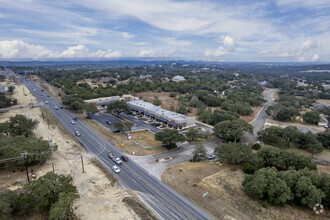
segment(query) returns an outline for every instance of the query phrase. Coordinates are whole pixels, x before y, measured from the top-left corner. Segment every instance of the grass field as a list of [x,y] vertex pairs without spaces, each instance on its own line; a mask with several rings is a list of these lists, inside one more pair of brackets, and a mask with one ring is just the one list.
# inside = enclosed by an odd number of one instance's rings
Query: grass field
[[159,141],[156,141],[155,139],[155,135],[152,133],[148,131],[137,131],[132,133],[132,139],[143,145],[147,147],[160,145],[163,144]]

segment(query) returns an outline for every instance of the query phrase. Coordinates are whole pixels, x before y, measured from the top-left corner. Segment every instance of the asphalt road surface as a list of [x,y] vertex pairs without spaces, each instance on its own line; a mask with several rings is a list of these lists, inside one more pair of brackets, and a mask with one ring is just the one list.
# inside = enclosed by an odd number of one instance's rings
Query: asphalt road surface
[[[37,98],[42,102],[48,101],[50,103],[45,105],[62,124],[75,136],[75,131],[79,131],[81,136],[76,138],[86,150],[86,151],[94,155],[107,170],[113,174],[122,185],[136,192],[141,199],[152,209],[153,209],[159,218],[172,220],[177,219],[194,219],[198,220],[209,219],[213,219],[213,217],[197,206],[188,200],[180,194],[150,174],[139,165],[132,160],[129,161],[120,166],[121,171],[119,174],[115,174],[111,169],[111,167],[116,164],[108,158],[108,151],[113,152],[117,157],[123,154],[109,143],[99,136],[90,128],[80,121],[77,121],[73,126],[70,122],[74,116],[74,115],[65,109],[60,108],[61,104],[55,99],[50,100],[47,96],[48,95],[45,91],[41,93],[41,89],[37,84],[32,81],[27,79],[23,79],[24,83]],[[57,106],[57,111],[55,108]]]
[[267,116],[267,115],[266,111],[268,107],[274,105],[274,103],[270,96],[276,90],[274,89],[270,89],[265,95],[265,96],[267,103],[266,105],[261,111],[257,117],[251,124],[252,125],[254,129],[253,134],[256,138],[257,136],[257,132],[261,131],[263,129]]

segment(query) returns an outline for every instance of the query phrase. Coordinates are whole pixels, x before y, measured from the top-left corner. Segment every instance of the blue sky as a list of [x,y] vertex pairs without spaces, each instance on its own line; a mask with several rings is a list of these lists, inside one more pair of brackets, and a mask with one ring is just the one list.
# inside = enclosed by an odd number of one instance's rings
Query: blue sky
[[205,0],[197,1],[185,0],[181,1],[167,0],[29,0],[0,0],[0,60],[103,60],[131,58],[175,59],[196,60],[225,61],[300,62],[330,62],[330,0]]

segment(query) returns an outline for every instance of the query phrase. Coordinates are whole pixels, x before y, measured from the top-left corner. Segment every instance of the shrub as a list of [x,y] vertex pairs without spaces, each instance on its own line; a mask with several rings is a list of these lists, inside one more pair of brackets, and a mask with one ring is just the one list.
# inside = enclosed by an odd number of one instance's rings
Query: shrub
[[261,144],[259,143],[257,143],[253,145],[252,148],[252,149],[257,150],[259,150],[261,148]]

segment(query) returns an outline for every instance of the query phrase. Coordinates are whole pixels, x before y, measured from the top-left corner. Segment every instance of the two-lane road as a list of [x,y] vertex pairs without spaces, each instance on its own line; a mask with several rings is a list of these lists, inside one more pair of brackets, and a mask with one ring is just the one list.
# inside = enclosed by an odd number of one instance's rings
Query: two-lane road
[[[136,192],[141,199],[158,214],[159,218],[166,219],[196,219],[200,220],[207,219],[213,219],[213,217],[191,202],[174,190],[150,174],[139,165],[132,160],[129,161],[120,166],[121,172],[118,174],[113,174],[117,177],[118,181],[128,188]],[[90,154],[95,155],[95,158],[99,160],[108,171],[113,173],[111,167],[116,164],[108,158],[108,150],[118,156],[123,154],[113,146],[98,135],[81,121],[76,121],[73,126],[70,122],[74,116],[74,115],[65,109],[60,108],[61,104],[55,99],[50,100],[45,91],[41,93],[41,89],[37,84],[30,80],[24,78],[24,83],[37,98],[45,103],[46,99],[49,103],[45,105],[53,114],[68,130],[74,136],[77,129],[82,136],[76,138]],[[59,107],[56,111],[55,106]]]

